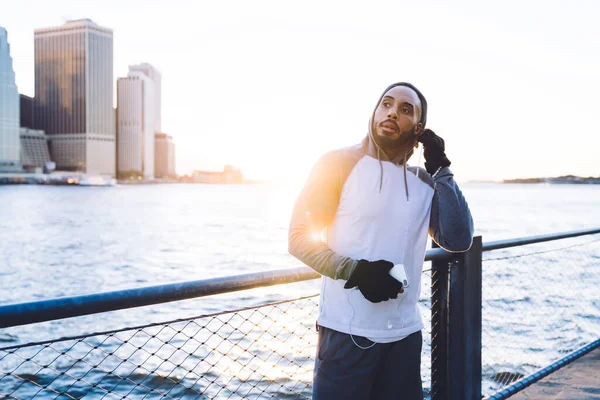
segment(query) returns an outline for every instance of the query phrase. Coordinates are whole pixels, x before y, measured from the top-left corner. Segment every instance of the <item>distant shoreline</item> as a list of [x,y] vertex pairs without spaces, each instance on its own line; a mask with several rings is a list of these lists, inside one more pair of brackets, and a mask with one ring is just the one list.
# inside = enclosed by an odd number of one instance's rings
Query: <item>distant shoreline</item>
[[[80,182],[82,180],[99,177],[93,176],[86,176],[86,174],[64,172],[66,173],[40,174],[14,173],[8,174],[0,173],[0,185],[28,184],[31,185],[57,185],[80,186],[90,186],[90,183]],[[106,178],[112,182],[105,184],[93,184],[93,186],[113,186],[114,184],[125,185],[181,184],[195,184],[218,185],[238,184],[245,185],[259,185],[277,183],[277,181],[263,180],[245,180],[228,182],[226,181],[198,181],[186,176],[181,176],[175,179],[133,180],[114,180],[114,178]],[[484,180],[469,180],[463,182],[473,184],[484,184],[488,183],[501,184],[575,184],[579,185],[584,184],[600,184],[600,177],[581,177],[569,175],[558,177],[550,177],[506,179],[500,181]]]
[[565,176],[557,177],[530,178],[516,179],[506,179],[501,182],[504,183],[508,183],[527,184],[538,183],[561,184],[600,184],[600,177],[581,177],[570,175]]
[[141,185],[164,184],[193,184],[216,185],[251,185],[266,184],[273,183],[270,181],[248,180],[244,180],[239,182],[202,182],[190,180],[177,179],[163,180],[156,179],[154,180],[143,180],[139,181],[131,180],[117,180],[117,184],[128,185]]
[[5,185],[25,185],[78,186],[105,186],[126,185],[143,185],[166,184],[191,184],[224,185],[232,184],[243,185],[253,185],[268,184],[272,181],[244,179],[237,181],[213,180],[215,181],[197,181],[185,176],[181,176],[176,179],[130,180],[117,180],[108,176],[92,175],[74,172],[60,172],[51,174],[37,173],[0,173],[0,186]]

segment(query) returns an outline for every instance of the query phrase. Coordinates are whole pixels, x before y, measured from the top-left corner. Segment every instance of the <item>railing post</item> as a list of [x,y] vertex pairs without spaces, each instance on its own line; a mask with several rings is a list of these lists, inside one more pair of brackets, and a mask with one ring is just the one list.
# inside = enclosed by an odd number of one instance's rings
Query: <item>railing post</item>
[[[438,259],[431,262],[432,269],[431,282],[431,400],[448,400],[448,304],[449,282],[449,264],[447,259],[441,260]],[[432,247],[436,248],[440,247],[432,240]]]
[[482,239],[479,235],[473,239],[473,245],[468,252],[457,254],[450,268],[448,318],[448,372],[449,400],[481,400],[481,382],[482,378],[481,361],[482,326]]

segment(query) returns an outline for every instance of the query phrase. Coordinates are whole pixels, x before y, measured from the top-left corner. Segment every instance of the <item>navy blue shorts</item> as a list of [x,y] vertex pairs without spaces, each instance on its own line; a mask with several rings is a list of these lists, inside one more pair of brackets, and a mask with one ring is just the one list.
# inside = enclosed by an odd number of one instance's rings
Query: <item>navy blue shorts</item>
[[[421,331],[412,334],[400,341],[382,344],[377,344],[366,350],[361,349],[354,344],[350,335],[323,327],[319,327],[319,334],[314,372],[313,395],[313,400],[336,400],[340,399],[351,400],[386,399],[423,400],[421,375],[420,371],[422,342],[422,335]],[[362,347],[368,347],[372,342],[366,338],[353,335],[354,341]]]

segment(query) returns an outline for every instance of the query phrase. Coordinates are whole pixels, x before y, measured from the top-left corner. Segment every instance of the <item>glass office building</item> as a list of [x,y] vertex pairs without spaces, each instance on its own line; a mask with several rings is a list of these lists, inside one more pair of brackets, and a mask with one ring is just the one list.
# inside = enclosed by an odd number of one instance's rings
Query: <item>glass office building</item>
[[19,118],[19,95],[15,80],[15,75],[12,64],[12,59],[10,53],[10,46],[8,42],[7,32],[4,28],[0,27],[0,172],[16,172],[21,170],[20,159],[20,148],[19,131],[20,125]]
[[100,26],[88,19],[67,22],[62,26],[35,30],[35,93],[34,102],[35,128],[45,131],[49,139],[51,156],[57,165],[57,169],[114,175],[116,162],[115,125],[115,115],[113,107],[113,31]]

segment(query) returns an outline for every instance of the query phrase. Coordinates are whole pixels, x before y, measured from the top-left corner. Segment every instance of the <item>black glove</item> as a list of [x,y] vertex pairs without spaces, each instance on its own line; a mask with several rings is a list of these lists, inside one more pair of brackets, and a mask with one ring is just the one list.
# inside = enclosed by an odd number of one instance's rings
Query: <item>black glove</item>
[[425,167],[428,173],[432,175],[441,167],[447,167],[452,164],[445,154],[445,147],[444,140],[438,136],[430,129],[426,129],[418,138],[418,142],[422,143],[424,147]]
[[374,303],[397,298],[398,294],[402,288],[402,284],[388,274],[393,267],[391,262],[382,260],[371,262],[364,260],[360,260],[358,264],[343,288],[349,289],[357,286],[366,299]]

